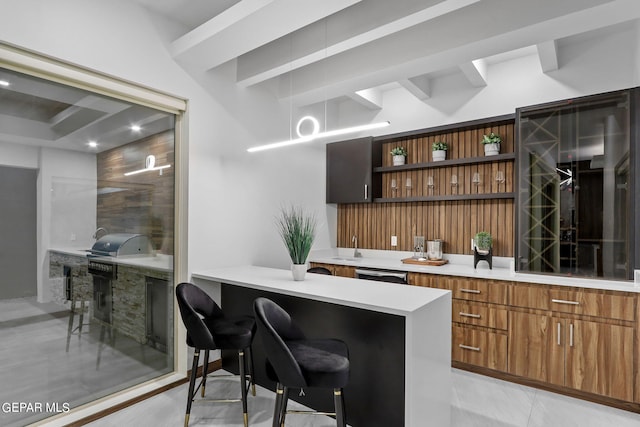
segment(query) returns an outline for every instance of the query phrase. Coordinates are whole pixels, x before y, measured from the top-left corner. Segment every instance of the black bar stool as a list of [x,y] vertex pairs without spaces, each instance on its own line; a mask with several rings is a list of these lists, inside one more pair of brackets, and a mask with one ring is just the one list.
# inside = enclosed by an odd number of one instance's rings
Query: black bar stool
[[309,411],[287,411],[288,394],[290,388],[333,388],[335,411],[325,415],[335,415],[338,427],[346,427],[343,389],[348,382],[350,365],[347,345],[342,341],[335,339],[307,339],[302,331],[292,320],[289,314],[274,302],[265,298],[257,298],[254,303],[257,326],[269,365],[266,370],[272,370],[277,379],[276,398],[273,421],[273,427],[284,426],[286,413],[318,413]]
[[[202,380],[198,386],[201,390],[201,396],[204,398],[210,350],[237,350],[239,358],[239,368],[241,391],[241,399],[203,399],[214,402],[242,402],[244,422],[244,426],[248,427],[247,394],[250,385],[255,397],[255,388],[253,372],[253,362],[251,354],[251,346],[256,329],[255,321],[252,316],[225,317],[220,307],[201,289],[190,283],[181,283],[176,288],[176,295],[182,319],[187,330],[187,345],[194,348],[194,353],[188,395],[184,427],[188,426],[192,403],[197,392],[195,387],[200,351],[205,350],[203,365]],[[248,359],[249,373],[246,372],[245,354]]]

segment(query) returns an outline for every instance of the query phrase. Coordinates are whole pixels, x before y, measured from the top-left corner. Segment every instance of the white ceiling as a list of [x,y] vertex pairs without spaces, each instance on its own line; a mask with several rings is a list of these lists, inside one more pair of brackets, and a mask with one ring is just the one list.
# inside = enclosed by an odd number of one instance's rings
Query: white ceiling
[[[132,0],[148,10],[150,15],[175,24],[170,31],[180,30],[169,48],[171,55],[186,71],[194,76],[232,64],[236,71],[236,84],[240,87],[267,86],[283,101],[301,107],[325,101],[351,99],[366,109],[381,109],[382,91],[402,88],[421,100],[429,99],[433,80],[452,74],[461,74],[475,87],[487,86],[486,65],[527,55],[536,55],[544,72],[552,72],[560,67],[557,50],[578,41],[620,31],[621,26],[640,25],[640,0],[251,0]],[[86,141],[95,140],[101,142],[100,151],[170,127],[170,117],[151,110],[57,86],[21,80],[19,76],[6,75],[13,80],[11,87],[0,88],[0,140],[86,151]],[[132,133],[128,126],[135,122],[144,124],[144,134]]]
[[596,31],[616,31],[616,25],[640,19],[640,1],[634,0],[279,0],[208,1],[204,0],[134,0],[150,10],[182,25],[185,31],[171,45],[171,54],[188,72],[201,73],[234,60],[237,69],[236,84],[243,87],[268,84],[281,89],[278,96],[300,107],[333,98],[350,97],[368,108],[378,108],[376,92],[401,85],[422,100],[429,98],[430,80],[450,73],[463,73],[473,86],[486,86],[485,65],[523,55],[537,54],[545,72],[558,68],[557,49],[558,43]]

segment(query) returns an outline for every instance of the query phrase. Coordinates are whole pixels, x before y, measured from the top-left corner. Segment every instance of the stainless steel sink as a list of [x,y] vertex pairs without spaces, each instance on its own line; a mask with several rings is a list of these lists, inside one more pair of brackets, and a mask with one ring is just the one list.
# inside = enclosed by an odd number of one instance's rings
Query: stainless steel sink
[[333,257],[331,258],[335,260],[348,261],[359,261],[363,259],[360,257],[357,258],[353,257],[343,257],[337,256],[339,257]]

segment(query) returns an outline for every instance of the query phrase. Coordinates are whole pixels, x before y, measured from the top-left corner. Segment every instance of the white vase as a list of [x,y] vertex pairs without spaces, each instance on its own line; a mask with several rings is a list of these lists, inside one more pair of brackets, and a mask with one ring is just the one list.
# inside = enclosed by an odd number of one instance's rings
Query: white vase
[[489,156],[498,155],[500,151],[500,143],[497,143],[493,144],[484,144],[484,148],[485,156]]
[[393,158],[393,164],[394,166],[403,165],[405,164],[406,157],[403,155],[393,155],[392,160]]
[[292,264],[291,268],[293,276],[294,281],[303,281],[305,277],[307,266],[306,264]]
[[433,153],[433,161],[442,161],[446,159],[446,150],[435,150],[431,153]]

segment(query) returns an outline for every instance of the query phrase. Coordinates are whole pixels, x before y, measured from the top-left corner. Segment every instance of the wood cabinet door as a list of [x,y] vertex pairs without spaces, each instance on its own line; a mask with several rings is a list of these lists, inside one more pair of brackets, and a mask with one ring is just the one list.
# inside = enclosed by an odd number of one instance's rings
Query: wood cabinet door
[[587,392],[594,393],[628,401],[633,401],[633,358],[634,332],[632,327],[613,325],[587,321],[573,320],[566,320],[567,325],[566,336],[567,340],[566,353],[566,386]]
[[334,268],[334,274],[337,276],[345,277],[354,278],[356,277],[355,272],[355,267],[339,265],[335,265]]
[[372,137],[367,137],[346,141],[326,144],[326,203],[349,203],[372,202],[373,198],[372,177]]
[[529,313],[510,312],[508,372],[515,375],[564,386],[564,342],[562,334],[563,328],[562,320],[553,318],[549,316]]

